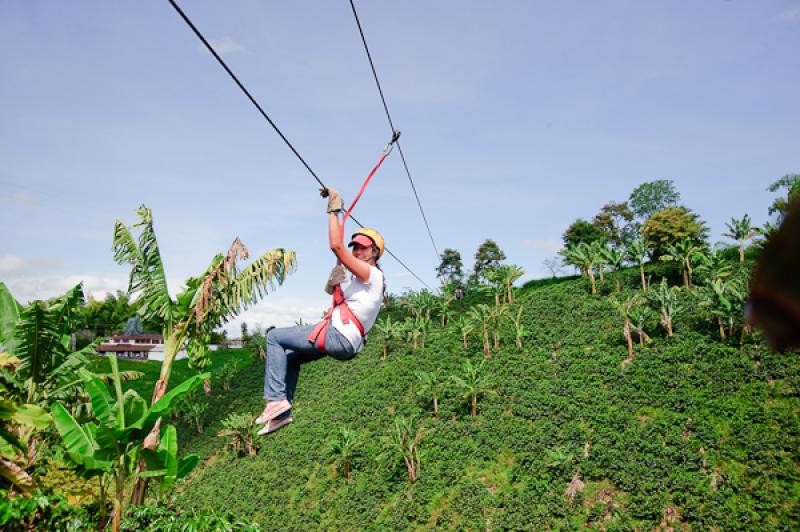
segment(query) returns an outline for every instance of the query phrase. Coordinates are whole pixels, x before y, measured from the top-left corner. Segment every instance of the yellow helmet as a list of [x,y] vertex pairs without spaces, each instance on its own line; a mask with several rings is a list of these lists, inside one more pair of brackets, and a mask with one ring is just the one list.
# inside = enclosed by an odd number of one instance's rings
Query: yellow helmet
[[[382,256],[385,248],[384,239],[378,231],[370,228],[361,228],[352,234],[351,241],[347,246],[351,246],[355,243],[365,246],[370,246],[374,244],[378,247],[378,259]],[[362,240],[365,236],[370,241]]]

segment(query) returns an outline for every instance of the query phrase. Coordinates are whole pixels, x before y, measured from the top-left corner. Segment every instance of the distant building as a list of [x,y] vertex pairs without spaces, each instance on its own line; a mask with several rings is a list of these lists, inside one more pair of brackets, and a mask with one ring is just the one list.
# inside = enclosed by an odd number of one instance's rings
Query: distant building
[[[104,342],[96,347],[96,351],[103,356],[113,352],[119,358],[138,360],[152,360],[163,361],[165,357],[165,347],[163,343],[163,339],[160,334],[146,333],[131,335],[115,334]],[[187,358],[188,356],[185,349],[181,349],[176,356],[176,360]]]
[[239,349],[244,347],[244,342],[242,338],[241,337],[237,337],[227,341],[227,348],[232,349]]

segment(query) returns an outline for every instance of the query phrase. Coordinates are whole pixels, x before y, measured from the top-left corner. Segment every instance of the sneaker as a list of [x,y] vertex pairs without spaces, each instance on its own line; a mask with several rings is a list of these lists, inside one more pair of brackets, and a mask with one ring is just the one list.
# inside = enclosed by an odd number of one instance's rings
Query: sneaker
[[274,432],[287,425],[293,421],[293,418],[290,416],[283,416],[270,420],[257,434],[260,436],[269,434]]
[[264,411],[256,420],[256,424],[263,424],[285,413],[291,409],[291,403],[287,400],[281,400],[283,401],[270,402],[267,406]]

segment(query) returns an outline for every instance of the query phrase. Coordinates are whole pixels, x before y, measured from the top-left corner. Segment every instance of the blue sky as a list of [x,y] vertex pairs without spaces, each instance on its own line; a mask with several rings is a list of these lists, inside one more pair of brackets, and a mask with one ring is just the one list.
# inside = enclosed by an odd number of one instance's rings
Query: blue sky
[[[439,248],[458,248],[468,266],[479,243],[490,237],[532,278],[545,275],[541,262],[556,253],[563,229],[577,217],[591,218],[606,201],[626,199],[635,186],[650,179],[673,179],[685,204],[703,216],[717,241],[727,219],[747,213],[763,224],[772,195],[764,189],[783,174],[800,172],[800,1],[663,1],[533,2],[358,2],[359,14],[422,202]],[[21,300],[55,295],[81,279],[93,295],[125,287],[127,271],[112,261],[111,242],[114,218],[132,224],[138,204],[151,206],[169,278],[174,290],[239,235],[254,255],[279,246],[297,251],[300,268],[279,290],[243,316],[251,323],[284,325],[317,317],[329,301],[321,289],[333,260],[326,246],[324,205],[315,183],[166,2],[0,2],[0,225],[0,276]],[[184,1],[182,6],[324,181],[352,198],[390,134],[348,2]],[[358,219],[383,231],[390,248],[431,285],[437,261],[396,152],[385,164],[356,210]],[[421,286],[388,256],[383,262],[392,292]]]

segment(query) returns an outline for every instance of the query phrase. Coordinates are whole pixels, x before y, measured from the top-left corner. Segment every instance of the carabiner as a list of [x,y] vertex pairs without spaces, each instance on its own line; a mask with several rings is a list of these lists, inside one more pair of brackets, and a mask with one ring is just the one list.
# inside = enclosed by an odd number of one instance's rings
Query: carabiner
[[390,141],[384,148],[383,152],[384,156],[388,156],[391,152],[395,144],[399,138],[402,133],[398,130],[394,130]]

